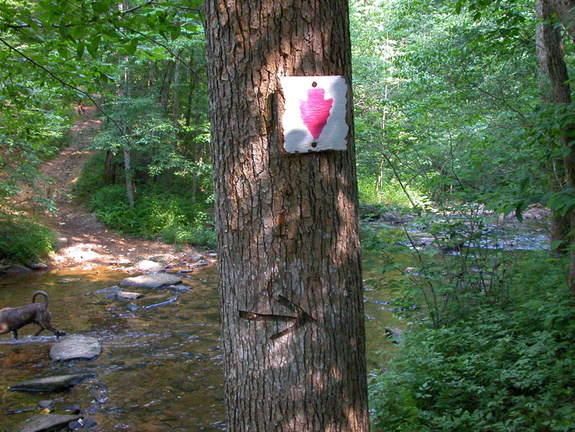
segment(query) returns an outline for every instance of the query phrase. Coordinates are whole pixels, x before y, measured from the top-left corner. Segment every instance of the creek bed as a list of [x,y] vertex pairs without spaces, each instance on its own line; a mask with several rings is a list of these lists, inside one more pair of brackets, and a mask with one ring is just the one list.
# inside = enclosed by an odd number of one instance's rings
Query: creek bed
[[[102,353],[96,360],[55,363],[50,360],[49,352],[56,339],[51,333],[45,332],[39,337],[30,336],[37,330],[35,326],[27,326],[19,332],[21,340],[15,343],[9,335],[0,335],[0,432],[16,432],[27,419],[37,412],[36,404],[42,400],[59,398],[56,408],[78,404],[84,415],[95,420],[98,426],[89,430],[154,432],[159,431],[213,432],[225,430],[222,369],[223,365],[220,340],[216,267],[208,265],[182,277],[189,291],[179,293],[176,303],[145,309],[130,310],[128,301],[106,299],[94,292],[117,284],[126,277],[126,272],[105,267],[99,270],[71,272],[37,272],[0,279],[0,307],[28,304],[35,290],[44,290],[49,294],[53,325],[69,334],[79,334],[97,338],[102,346]],[[392,312],[392,299],[400,294],[391,292],[381,271],[381,256],[364,251],[365,302],[368,364],[371,369],[379,368],[397,348],[386,336],[388,328],[401,328],[403,324]],[[543,220],[525,224],[509,223],[492,237],[497,243],[481,244],[481,248],[491,248],[533,250],[547,247],[547,225]],[[37,394],[8,391],[11,385],[27,379],[71,373],[95,373],[97,377],[61,394]],[[372,231],[386,236],[395,230],[396,236],[404,229],[370,223]],[[413,236],[418,228],[407,225]],[[23,411],[18,414],[5,415],[10,411]],[[405,256],[405,267],[411,258]]]
[[[96,273],[37,273],[0,280],[1,305],[20,305],[28,303],[33,292],[42,289],[49,294],[53,325],[71,334],[81,334],[97,338],[102,345],[102,353],[96,360],[55,363],[50,360],[49,351],[57,339],[46,330],[40,337],[30,336],[36,329],[33,324],[20,330],[20,342],[13,341],[10,334],[0,336],[0,432],[17,431],[31,413],[5,415],[6,411],[34,408],[38,401],[60,398],[55,408],[78,404],[86,416],[96,420],[99,426],[93,430],[106,431],[125,430],[145,432],[150,431],[223,431],[223,386],[215,267],[208,267],[192,275],[184,281],[192,290],[180,294],[176,304],[130,312],[125,301],[107,300],[102,296],[92,295],[94,291],[116,284],[126,276],[123,272],[103,271]],[[39,394],[8,391],[9,386],[20,381],[41,376],[89,372],[98,376],[64,393]],[[62,280],[72,281],[63,285]]]
[[[105,269],[95,272],[38,272],[0,279],[0,307],[28,304],[35,290],[45,290],[49,295],[53,326],[69,333],[95,337],[102,344],[102,353],[93,361],[80,360],[57,363],[50,361],[49,349],[58,340],[47,330],[38,337],[31,336],[38,328],[32,324],[19,331],[20,341],[13,341],[11,335],[0,335],[0,432],[16,432],[27,419],[38,412],[36,404],[45,399],[58,399],[56,409],[78,404],[84,415],[95,420],[98,426],[89,430],[112,432],[125,430],[144,432],[161,431],[212,432],[225,430],[222,368],[216,266],[208,266],[181,277],[190,290],[180,294],[176,303],[153,308],[130,311],[128,301],[106,299],[94,292],[117,284],[127,276],[124,272]],[[385,335],[385,326],[395,320],[385,306],[391,294],[383,290],[370,290],[366,291],[366,320],[369,364],[373,369],[382,363],[381,353],[395,349]],[[43,376],[61,375],[69,373],[96,373],[96,377],[62,393],[40,394],[9,391],[10,386],[20,381]],[[10,412],[29,409],[36,411],[5,415]],[[140,291],[139,287],[126,289],[130,291]]]

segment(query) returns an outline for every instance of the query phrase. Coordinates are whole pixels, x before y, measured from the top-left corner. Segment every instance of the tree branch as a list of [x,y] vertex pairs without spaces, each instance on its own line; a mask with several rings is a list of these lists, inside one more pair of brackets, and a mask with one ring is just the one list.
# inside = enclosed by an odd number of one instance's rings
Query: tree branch
[[36,67],[40,69],[63,86],[71,89],[81,94],[91,101],[97,109],[99,111],[108,119],[113,123],[120,132],[121,136],[130,144],[129,138],[125,134],[122,128],[116,120],[110,116],[92,96],[92,95],[85,91],[62,79],[47,68],[36,61],[17,48],[13,46],[4,39],[0,37],[0,43],[4,44],[9,49],[22,57]]

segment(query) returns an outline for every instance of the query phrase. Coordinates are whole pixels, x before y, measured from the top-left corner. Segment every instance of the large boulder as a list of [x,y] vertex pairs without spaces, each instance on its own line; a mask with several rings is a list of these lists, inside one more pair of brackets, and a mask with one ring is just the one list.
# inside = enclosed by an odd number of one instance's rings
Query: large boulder
[[97,339],[92,337],[79,335],[72,335],[63,339],[51,347],[50,356],[53,361],[61,361],[79,359],[91,360],[99,355],[101,351],[101,346]]
[[72,374],[38,378],[22,381],[11,386],[10,391],[35,392],[61,392],[76,386],[86,380],[95,377],[97,374],[89,373],[87,374]]
[[142,275],[134,277],[130,277],[123,280],[120,284],[120,286],[137,286],[151,288],[156,289],[165,286],[176,285],[182,283],[182,281],[179,277],[172,274],[164,273],[160,273],[156,274],[152,274]]

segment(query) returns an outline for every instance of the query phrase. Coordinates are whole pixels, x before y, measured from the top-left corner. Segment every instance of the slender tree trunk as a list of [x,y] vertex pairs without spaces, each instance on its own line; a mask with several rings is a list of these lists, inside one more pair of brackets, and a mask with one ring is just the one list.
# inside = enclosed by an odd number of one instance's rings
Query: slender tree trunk
[[159,102],[162,107],[167,110],[172,92],[172,88],[175,77],[177,66],[178,59],[173,61],[169,61],[165,66],[164,74],[160,88]]
[[173,89],[174,87],[173,94],[173,110],[172,108],[174,123],[175,121],[176,125],[179,120],[180,114],[180,75],[181,61],[182,49],[178,53],[178,58],[175,59],[174,80]]
[[114,184],[117,179],[117,164],[114,160],[115,155],[111,150],[107,150],[104,165],[104,174],[103,179],[106,184]]
[[[347,0],[206,0],[205,6],[217,228],[219,245],[219,271],[228,425],[229,432],[368,432],[363,301],[357,209],[357,189],[353,140],[348,135],[348,150],[299,154],[284,154],[279,122],[283,101],[278,77],[294,75],[343,75],[349,82],[351,70]],[[352,126],[351,94],[346,121]]]
[[[127,119],[123,118],[118,122],[122,125],[123,133],[125,134],[123,147],[124,169],[125,173],[124,177],[128,204],[132,207],[135,205],[134,191],[133,186],[133,174],[131,164],[132,149],[129,140],[130,130]],[[129,58],[125,56],[124,60],[125,64],[123,81],[118,87],[118,96],[124,105],[128,102],[130,95],[129,68]],[[128,0],[122,0],[118,6],[120,11],[125,11],[129,8]]]
[[[541,74],[544,80],[542,84],[542,98],[545,103],[572,105],[571,90],[568,82],[569,77],[564,55],[561,32],[552,22],[554,10],[546,0],[536,0],[536,14],[539,21],[536,34],[537,44],[537,52]],[[553,231],[554,240],[563,241],[569,251],[570,259],[569,286],[573,295],[575,296],[575,239],[573,235],[575,228],[575,213],[571,210],[567,215],[555,214],[553,220],[554,224]],[[563,167],[565,174],[565,186],[575,188],[575,150],[573,143],[575,124],[565,124],[559,138],[561,146],[569,150],[563,158]]]
[[[124,169],[125,175],[125,184],[128,203],[132,208],[135,204],[135,201],[133,185],[133,174],[131,164],[131,148],[130,144],[127,140],[130,135],[130,128],[127,124],[126,119],[122,119],[121,123],[126,136],[123,148]],[[129,77],[128,66],[125,67],[124,81],[120,86],[119,91],[119,95],[124,104],[127,103],[129,96]]]
[[131,165],[131,150],[128,145],[124,145],[123,149],[124,159],[125,181],[128,204],[132,207],[135,205],[135,201],[133,185],[133,177]]
[[193,61],[193,53],[190,53],[190,56],[188,66],[188,90],[185,113],[184,117],[186,126],[191,126],[192,109],[194,106],[193,101],[197,86],[196,85],[197,78],[192,68],[194,66]]

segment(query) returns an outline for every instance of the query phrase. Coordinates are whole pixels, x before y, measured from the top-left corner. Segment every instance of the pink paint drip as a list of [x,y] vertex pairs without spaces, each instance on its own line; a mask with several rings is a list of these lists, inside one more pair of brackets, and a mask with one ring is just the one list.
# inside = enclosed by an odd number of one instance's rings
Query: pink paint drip
[[325,90],[321,88],[313,88],[308,91],[308,99],[304,101],[300,101],[301,118],[314,139],[317,140],[321,134],[328,120],[333,103],[333,99],[324,100]]

